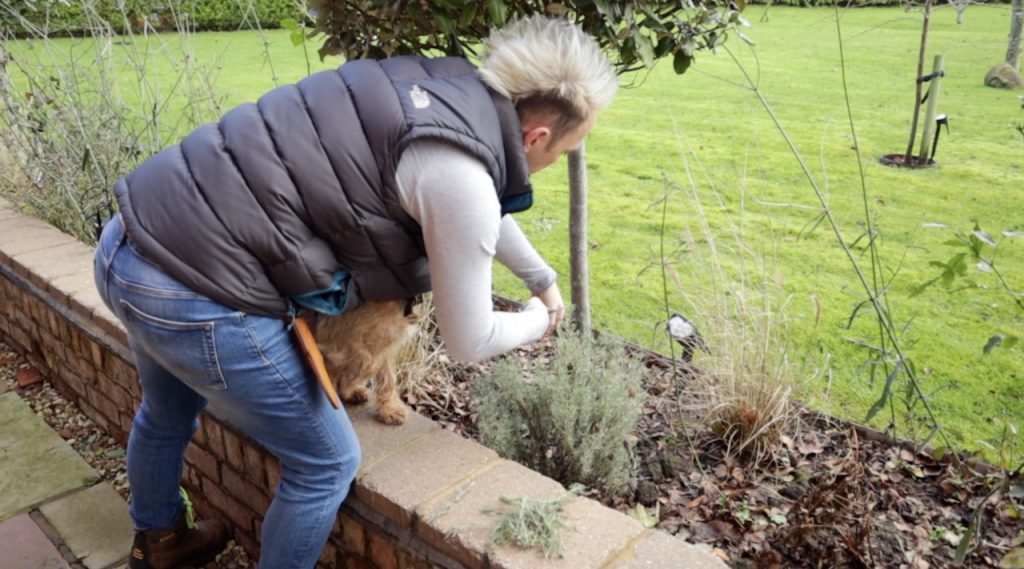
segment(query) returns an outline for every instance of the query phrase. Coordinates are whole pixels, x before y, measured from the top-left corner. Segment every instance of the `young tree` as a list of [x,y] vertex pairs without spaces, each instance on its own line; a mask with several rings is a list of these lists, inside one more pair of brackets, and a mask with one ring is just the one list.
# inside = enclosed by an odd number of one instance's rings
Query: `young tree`
[[986,86],[1001,88],[1024,88],[1024,80],[1020,73],[1020,61],[1022,49],[1021,41],[1022,29],[1024,29],[1024,0],[1012,0],[1011,15],[1011,23],[1008,41],[1008,47],[1004,62],[993,67],[986,73],[985,82]]
[[[557,2],[538,0],[489,0],[485,2],[406,0],[307,0],[317,29],[326,36],[319,50],[320,56],[341,55],[348,59],[388,57],[401,54],[450,55],[473,57],[492,28],[499,28],[507,21],[535,13],[544,13],[569,19],[591,35],[606,50],[619,73],[652,67],[657,59],[672,57],[675,73],[683,73],[691,66],[698,51],[712,50],[724,41],[729,31],[748,41],[736,27],[749,24],[739,15],[747,0],[726,0],[712,5],[696,5],[689,0],[616,2],[605,0],[568,0]],[[581,151],[570,157],[570,217],[572,302],[576,308],[575,320],[580,330],[590,330],[587,263],[585,162]]]
[[1022,50],[1021,43],[1022,28],[1024,28],[1024,0],[1012,0],[1011,23],[1008,50],[1006,56],[1005,62],[1016,70],[1020,71],[1020,59]]

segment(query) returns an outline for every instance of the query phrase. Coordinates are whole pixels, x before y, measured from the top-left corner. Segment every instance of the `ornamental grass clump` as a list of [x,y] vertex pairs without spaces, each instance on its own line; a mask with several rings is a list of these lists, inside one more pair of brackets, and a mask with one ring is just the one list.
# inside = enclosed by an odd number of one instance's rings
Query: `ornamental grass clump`
[[789,358],[782,310],[774,307],[765,298],[751,307],[745,294],[732,294],[720,307],[729,312],[714,319],[715,327],[708,334],[708,343],[713,346],[710,353],[700,360],[701,372],[695,380],[692,389],[705,427],[725,445],[727,453],[749,457],[755,462],[770,458],[778,446],[781,436],[793,428],[797,413],[795,402],[796,371]]
[[544,350],[529,363],[512,356],[496,361],[489,375],[484,375],[474,384],[474,396],[479,402],[479,427],[484,443],[506,458],[515,460],[567,485],[580,483],[613,495],[621,495],[629,489],[635,470],[632,460],[633,435],[643,404],[642,365],[628,357],[623,347],[609,340],[582,335],[563,325],[559,331],[552,351]]
[[[684,346],[683,359],[693,378],[679,385],[680,404],[684,410],[693,411],[706,431],[724,445],[726,454],[748,458],[754,463],[774,457],[782,436],[797,426],[796,391],[806,381],[790,357],[787,305],[782,278],[774,273],[775,260],[764,249],[754,250],[747,245],[742,210],[724,230],[711,228],[705,213],[706,206],[691,179],[691,186],[685,189],[667,180],[664,197],[656,205],[662,208],[662,244],[659,260],[664,288],[667,322],[674,308],[689,316],[691,333],[700,341],[675,338]],[[686,197],[694,214],[677,239],[675,252],[669,253],[665,247],[666,227],[665,208],[669,198]],[[686,356],[686,343],[691,342],[692,364]],[[686,286],[676,268],[686,269]],[[675,294],[670,293],[669,281],[675,284]],[[673,359],[677,348],[670,343]],[[761,239],[775,240],[770,233]],[[674,332],[666,325],[670,338]]]
[[404,396],[411,393],[418,397],[434,392],[445,392],[450,388],[451,374],[448,369],[450,361],[445,354],[442,344],[439,340],[435,313],[431,293],[423,294],[413,309],[419,318],[416,333],[411,340],[402,347],[396,358],[396,373],[399,392]]

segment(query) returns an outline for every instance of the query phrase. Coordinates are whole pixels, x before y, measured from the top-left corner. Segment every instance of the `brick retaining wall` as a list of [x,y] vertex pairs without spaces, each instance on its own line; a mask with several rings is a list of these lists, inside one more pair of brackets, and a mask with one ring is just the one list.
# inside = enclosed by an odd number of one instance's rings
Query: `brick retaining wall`
[[[370,408],[357,407],[349,411],[363,449],[363,461],[353,491],[342,507],[318,568],[419,569],[433,567],[458,568],[522,568],[547,567],[621,569],[725,568],[715,556],[657,530],[646,530],[635,520],[586,498],[572,497],[566,507],[565,556],[556,560],[545,560],[535,552],[506,547],[494,550],[488,544],[495,517],[484,510],[499,506],[502,495],[552,499],[566,492],[560,484],[518,464],[499,458],[493,451],[447,431],[413,412],[402,427],[386,427],[374,421]],[[44,223],[17,212],[0,199],[0,337],[51,378],[56,388],[119,441],[125,442],[141,393],[122,326],[103,304],[92,282],[92,249]],[[238,542],[257,558],[261,523],[280,476],[278,462],[262,448],[209,413],[204,413],[195,439],[186,452],[185,484],[201,515],[227,519]]]

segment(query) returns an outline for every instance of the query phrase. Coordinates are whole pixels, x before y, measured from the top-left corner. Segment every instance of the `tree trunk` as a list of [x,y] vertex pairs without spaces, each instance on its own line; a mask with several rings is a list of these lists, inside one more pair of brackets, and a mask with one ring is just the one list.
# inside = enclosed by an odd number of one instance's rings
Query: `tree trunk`
[[585,149],[582,144],[579,149],[568,153],[568,168],[570,192],[570,206],[569,227],[570,249],[571,301],[574,307],[573,320],[581,334],[589,333],[592,328],[589,293],[587,219],[587,183],[585,153]]
[[[913,166],[912,156],[914,144],[916,137],[921,105],[922,93],[922,80],[926,50],[928,30],[929,28],[932,0],[926,0],[924,7],[924,17],[921,36],[917,74],[915,78],[916,87],[914,109],[910,136],[904,159],[904,166]],[[923,161],[928,159],[922,157]]]
[[1024,28],[1024,0],[1013,0],[1012,4],[1011,19],[1011,26],[1009,38],[1008,50],[1006,56],[1006,63],[1016,70],[1020,71],[1021,43],[1022,28]]

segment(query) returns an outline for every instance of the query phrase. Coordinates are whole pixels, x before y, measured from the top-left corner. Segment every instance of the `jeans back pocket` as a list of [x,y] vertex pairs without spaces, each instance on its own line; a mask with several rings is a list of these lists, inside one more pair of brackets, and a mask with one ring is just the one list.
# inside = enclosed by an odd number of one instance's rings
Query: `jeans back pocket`
[[216,323],[212,321],[200,322],[178,322],[156,317],[146,313],[123,298],[120,303],[124,310],[124,322],[133,340],[159,363],[180,380],[198,389],[222,390],[228,388],[218,360],[215,332]]

